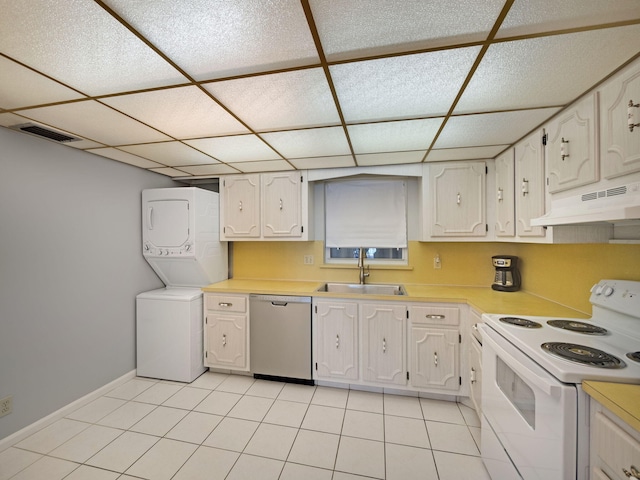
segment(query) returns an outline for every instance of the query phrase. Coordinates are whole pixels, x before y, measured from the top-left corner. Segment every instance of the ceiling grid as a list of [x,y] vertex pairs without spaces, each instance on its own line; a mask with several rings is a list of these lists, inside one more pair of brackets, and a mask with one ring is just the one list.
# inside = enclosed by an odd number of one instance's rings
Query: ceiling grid
[[640,55],[640,3],[636,0],[483,0],[403,0],[157,0],[150,2],[139,0],[0,0],[0,126],[12,128],[29,122],[80,139],[64,145],[177,178],[207,178],[230,173],[344,167],[485,158],[493,158]]

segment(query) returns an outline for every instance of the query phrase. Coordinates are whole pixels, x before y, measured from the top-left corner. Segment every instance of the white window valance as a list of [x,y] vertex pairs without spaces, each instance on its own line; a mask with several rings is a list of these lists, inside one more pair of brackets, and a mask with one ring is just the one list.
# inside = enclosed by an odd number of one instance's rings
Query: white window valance
[[407,235],[406,214],[407,194],[406,181],[400,180],[363,179],[325,183],[325,233],[326,247],[334,248],[355,247],[407,248]]

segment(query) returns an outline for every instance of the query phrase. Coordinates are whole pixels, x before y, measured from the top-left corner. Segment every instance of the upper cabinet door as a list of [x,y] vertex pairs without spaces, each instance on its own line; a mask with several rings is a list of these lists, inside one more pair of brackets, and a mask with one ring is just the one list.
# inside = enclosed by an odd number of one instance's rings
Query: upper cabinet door
[[636,124],[640,123],[640,94],[640,64],[636,63],[631,67],[611,80],[600,90],[601,112],[601,145],[602,173],[605,178],[612,178],[634,172],[640,171],[640,127],[634,127],[632,132],[628,123]]
[[518,236],[545,237],[545,231],[543,227],[531,226],[530,220],[542,216],[545,212],[544,157],[544,151],[542,142],[543,130],[535,132],[515,146],[515,171],[516,221],[516,232]]
[[257,238],[261,236],[260,219],[260,174],[251,174],[249,175],[232,175],[224,177],[221,199],[223,218],[222,232],[225,238]]
[[548,165],[549,193],[554,193],[596,182],[599,178],[599,154],[596,140],[598,132],[597,127],[596,95],[589,95],[564,111],[547,125],[545,129],[547,135],[546,154]]
[[502,237],[513,237],[515,234],[515,209],[514,186],[514,149],[512,148],[495,158],[496,193],[495,191],[496,205],[496,214],[495,235]]
[[431,236],[486,236],[486,215],[485,198],[486,166],[485,162],[455,162],[431,164],[429,170],[432,205],[431,209],[432,213]]
[[278,172],[274,173],[263,174],[263,199],[264,237],[300,237],[302,233],[302,227],[301,176],[300,172]]

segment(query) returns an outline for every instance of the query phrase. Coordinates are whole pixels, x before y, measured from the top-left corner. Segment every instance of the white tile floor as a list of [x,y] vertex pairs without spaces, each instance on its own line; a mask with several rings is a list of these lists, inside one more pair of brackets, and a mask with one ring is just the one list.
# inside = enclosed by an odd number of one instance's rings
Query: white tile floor
[[474,411],[460,404],[429,399],[255,380],[250,377],[207,372],[189,385],[136,378],[0,453],[0,480],[128,480],[140,478],[151,480],[255,480],[361,480],[366,479],[485,480],[490,479],[479,456],[479,421]]

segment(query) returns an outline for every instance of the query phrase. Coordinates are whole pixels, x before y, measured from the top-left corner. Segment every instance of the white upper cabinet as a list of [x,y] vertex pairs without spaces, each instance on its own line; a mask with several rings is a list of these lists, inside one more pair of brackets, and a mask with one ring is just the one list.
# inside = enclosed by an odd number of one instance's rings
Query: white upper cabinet
[[600,91],[601,145],[602,173],[605,178],[612,178],[631,173],[640,171],[640,126],[634,126],[631,132],[631,125],[640,124],[640,63],[636,62],[633,65],[607,82]]
[[499,237],[511,237],[515,236],[515,199],[514,192],[515,188],[514,183],[514,149],[512,148],[495,158],[495,176],[496,180],[495,191],[496,212],[495,235]]
[[554,193],[596,182],[599,178],[599,153],[597,147],[597,104],[596,93],[587,96],[564,111],[545,126],[546,140],[546,154],[548,173],[548,192]]
[[425,184],[423,177],[423,206],[426,216],[423,228],[423,238],[427,240],[439,237],[486,237],[487,233],[486,214],[486,163],[482,161],[468,162],[431,163],[428,167],[428,194],[424,194]]
[[221,240],[309,240],[309,185],[307,181],[306,171],[294,171],[257,174],[229,175],[221,178]]
[[544,150],[542,142],[543,130],[537,130],[515,146],[515,196],[516,232],[518,236],[527,237],[545,237],[545,231],[543,227],[531,226],[531,219],[542,216],[545,212]]

